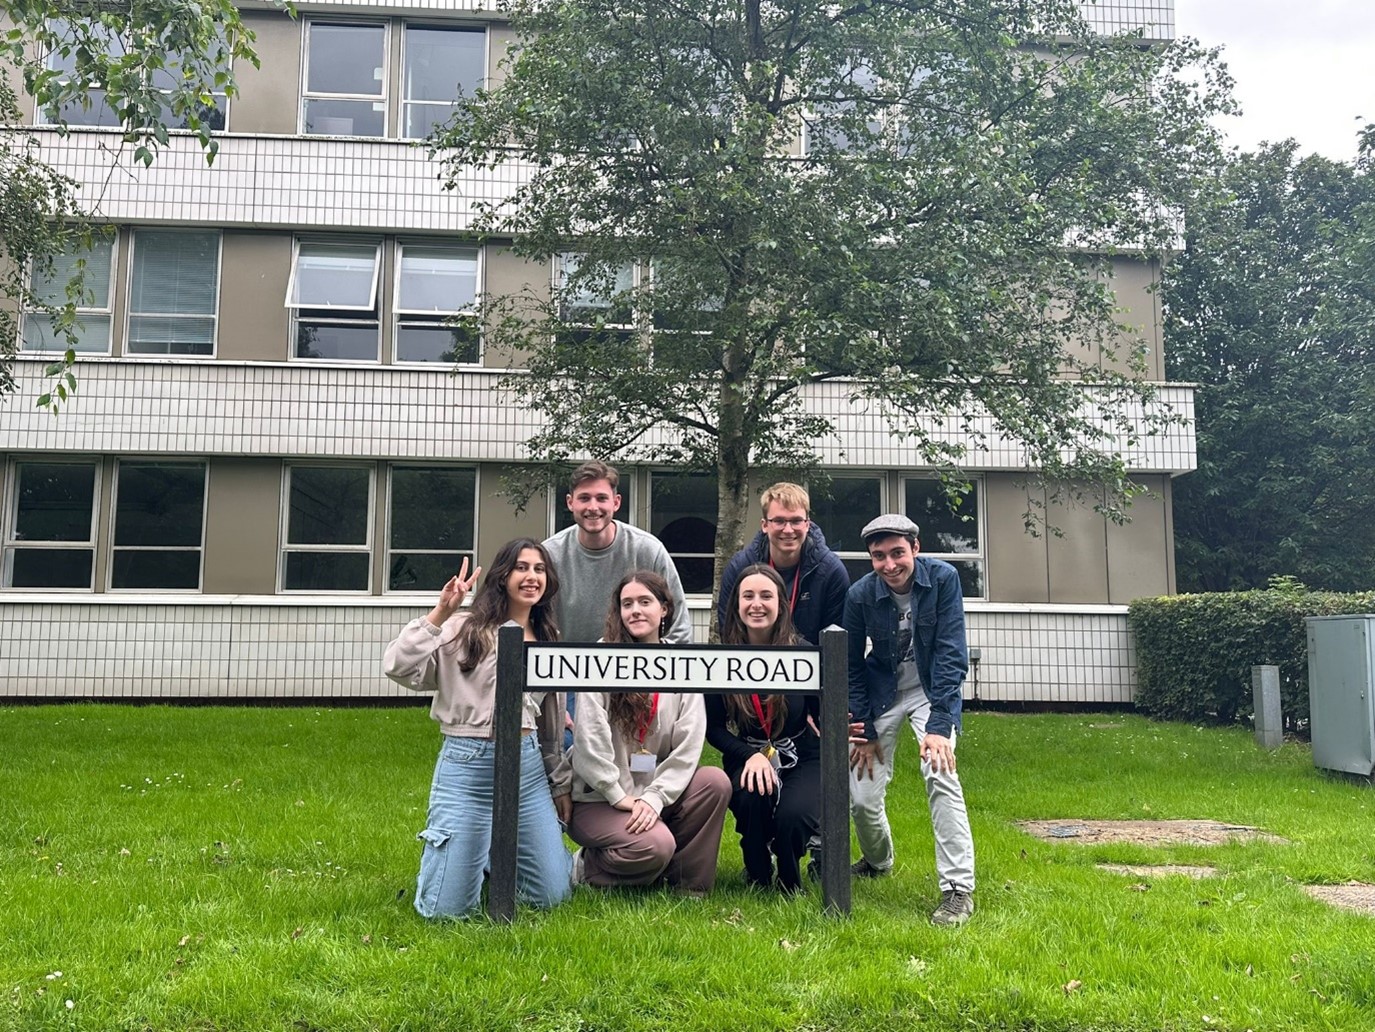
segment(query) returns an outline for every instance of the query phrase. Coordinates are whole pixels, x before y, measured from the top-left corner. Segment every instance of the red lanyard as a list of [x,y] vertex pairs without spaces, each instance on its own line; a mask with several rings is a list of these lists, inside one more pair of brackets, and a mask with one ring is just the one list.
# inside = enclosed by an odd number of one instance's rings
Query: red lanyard
[[[751,697],[754,709],[761,728],[764,732],[766,739],[771,740],[771,718],[766,718],[763,708],[761,704],[759,695],[755,692]],[[772,705],[770,705],[770,714],[772,714]]]
[[640,723],[639,727],[638,736],[640,745],[643,746],[646,735],[649,729],[652,725],[656,717],[659,704],[660,694],[656,692],[653,696],[651,710],[646,721]]
[[[789,605],[790,613],[795,612],[800,583],[801,565],[801,557],[799,554],[799,560],[795,572]],[[769,562],[770,568],[777,569],[770,555]]]

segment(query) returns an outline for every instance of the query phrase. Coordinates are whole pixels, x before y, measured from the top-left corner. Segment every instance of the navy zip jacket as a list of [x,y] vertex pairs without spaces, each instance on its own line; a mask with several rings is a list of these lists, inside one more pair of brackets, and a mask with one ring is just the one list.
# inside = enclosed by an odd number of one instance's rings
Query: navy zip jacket
[[[960,727],[962,704],[961,690],[969,665],[962,591],[957,570],[948,563],[917,555],[911,591],[913,645],[916,665],[931,708],[925,732],[947,737]],[[893,705],[897,696],[897,669],[901,657],[897,655],[898,611],[887,586],[877,573],[869,573],[851,587],[845,600],[843,625],[848,634],[849,703],[853,722],[863,722],[865,739],[873,742],[877,736],[873,721]],[[873,644],[865,654],[866,638]]]
[[[812,522],[801,552],[798,597],[792,616],[798,634],[809,642],[820,643],[820,631],[833,624],[841,625],[846,595],[850,585],[848,572],[838,556],[828,548],[823,532]],[[753,563],[768,565],[769,559],[769,545],[767,536],[761,529],[749,544],[734,555],[723,571],[718,602],[718,628],[723,626],[730,601],[742,570]],[[793,577],[784,577],[784,599],[791,599]]]

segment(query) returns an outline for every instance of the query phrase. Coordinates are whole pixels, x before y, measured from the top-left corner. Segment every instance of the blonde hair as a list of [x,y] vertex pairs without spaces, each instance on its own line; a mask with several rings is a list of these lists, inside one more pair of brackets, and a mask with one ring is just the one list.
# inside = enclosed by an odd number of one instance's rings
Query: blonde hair
[[795,483],[787,482],[780,482],[766,488],[760,496],[761,516],[767,517],[769,506],[777,501],[784,509],[801,510],[805,513],[811,512],[809,495],[805,488]]

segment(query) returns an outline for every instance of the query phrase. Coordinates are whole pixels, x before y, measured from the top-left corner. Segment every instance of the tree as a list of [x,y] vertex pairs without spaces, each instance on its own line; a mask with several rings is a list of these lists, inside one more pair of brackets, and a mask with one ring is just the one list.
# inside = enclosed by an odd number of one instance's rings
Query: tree
[[37,402],[55,411],[76,386],[73,330],[77,305],[85,292],[82,262],[59,264],[103,232],[96,199],[79,196],[78,185],[43,162],[39,140],[23,125],[14,83],[20,81],[47,123],[63,134],[77,112],[97,108],[109,113],[139,162],[151,164],[159,147],[168,143],[172,129],[187,129],[197,136],[209,162],[219,147],[211,132],[222,124],[214,95],[234,96],[233,61],[246,60],[257,66],[252,33],[245,28],[232,0],[131,0],[117,4],[103,0],[7,0],[4,10],[8,26],[0,40],[0,226],[0,328],[0,397],[15,389],[11,366],[18,349],[18,311],[44,312],[70,347],[47,368],[54,387]]
[[[830,420],[803,407],[803,388],[833,382],[852,400],[880,407],[922,463],[953,470],[966,453],[943,433],[954,427],[981,442],[980,417],[1025,446],[1027,464],[1055,483],[1108,484],[1111,512],[1133,490],[1117,450],[1130,434],[1127,403],[1149,398],[1136,345],[1123,342],[1103,273],[1107,256],[1126,244],[1158,254],[1175,233],[1169,207],[1186,195],[1216,143],[1204,116],[1227,105],[1225,71],[1190,43],[1147,47],[1139,35],[1100,37],[1088,30],[1073,0],[860,0],[849,4],[748,0],[510,0],[504,5],[520,38],[495,85],[469,98],[435,142],[455,184],[466,168],[513,165],[521,176],[507,202],[483,208],[479,226],[536,263],[572,253],[551,297],[532,291],[487,300],[487,340],[526,361],[505,384],[546,420],[528,446],[532,457],[555,466],[582,452],[717,472],[719,482],[716,572],[744,538],[750,469],[814,471],[816,441],[832,432]],[[1203,85],[1191,87],[1180,72],[1197,68]]]
[[1274,576],[1292,575],[1308,586],[1339,590],[1369,589],[1375,582],[1375,526],[1369,517],[1375,472],[1375,368],[1371,336],[1375,315],[1370,275],[1375,272],[1375,192],[1369,169],[1313,156],[1301,157],[1293,140],[1232,157],[1222,178],[1223,193],[1189,209],[1186,249],[1170,270],[1164,294],[1168,367],[1173,378],[1196,382],[1198,469],[1178,482],[1173,496],[1178,580],[1181,590],[1227,590],[1262,587]]

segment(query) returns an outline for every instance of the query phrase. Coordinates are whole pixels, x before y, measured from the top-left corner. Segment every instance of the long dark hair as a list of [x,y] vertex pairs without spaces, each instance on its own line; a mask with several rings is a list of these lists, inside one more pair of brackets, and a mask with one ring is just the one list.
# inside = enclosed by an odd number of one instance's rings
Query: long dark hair
[[[799,641],[786,595],[786,588],[780,575],[769,565],[756,563],[748,566],[740,572],[727,607],[725,622],[720,630],[722,644],[734,645],[750,644],[747,630],[740,616],[740,587],[748,577],[762,575],[775,585],[778,602],[778,612],[767,645],[794,645]],[[751,703],[744,695],[727,695],[726,700],[727,714],[737,728],[760,724]],[[784,695],[771,695],[760,701],[771,727],[781,726],[787,718],[787,701]]]
[[[629,584],[642,584],[666,609],[660,629],[661,636],[674,620],[675,603],[667,582],[660,574],[650,570],[633,570],[621,579],[613,593],[602,638],[607,642],[630,643],[634,641],[625,628],[620,615],[621,594]],[[647,726],[653,707],[652,695],[644,693],[611,693],[608,698],[607,711],[609,724],[629,741],[634,741],[642,727]]]
[[552,604],[559,590],[559,582],[549,553],[539,541],[523,537],[509,541],[501,547],[487,572],[470,608],[468,618],[460,627],[449,648],[458,653],[460,671],[471,672],[493,648],[496,629],[508,620],[510,603],[507,582],[522,552],[528,549],[538,552],[546,568],[546,588],[540,600],[531,607],[530,629],[537,641],[557,641],[560,635]]

